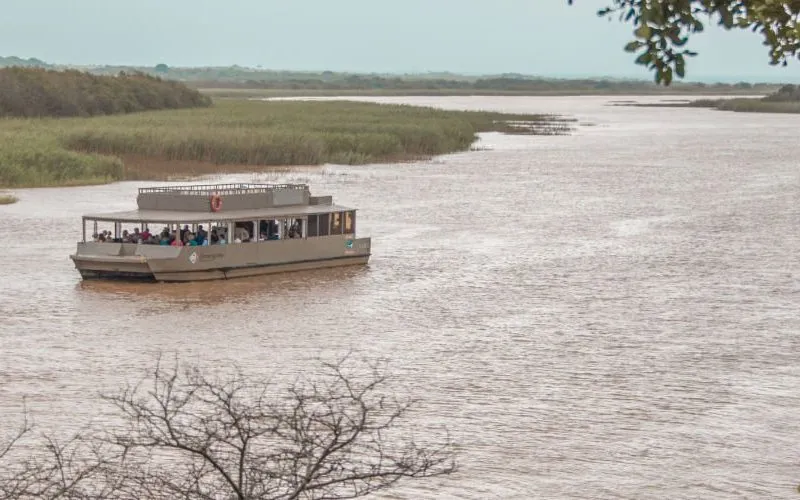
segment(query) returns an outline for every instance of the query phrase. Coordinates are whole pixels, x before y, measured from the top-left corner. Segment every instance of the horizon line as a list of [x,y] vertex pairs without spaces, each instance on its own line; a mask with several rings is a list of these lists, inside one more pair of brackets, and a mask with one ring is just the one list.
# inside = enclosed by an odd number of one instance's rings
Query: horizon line
[[[161,64],[166,64],[168,68],[177,70],[238,68],[246,71],[261,72],[315,74],[332,73],[358,75],[383,76],[409,76],[439,74],[473,78],[500,77],[512,75],[528,79],[557,80],[615,80],[642,83],[655,83],[652,79],[631,74],[609,75],[597,75],[577,73],[543,74],[538,74],[515,71],[491,72],[486,73],[478,72],[458,72],[450,70],[429,70],[365,71],[316,69],[286,69],[270,68],[259,65],[254,66],[235,64],[230,64],[225,66],[215,65],[172,65],[165,63],[158,63],[150,65],[117,63],[69,63],[49,62],[35,57],[5,56],[0,56],[0,59],[18,59],[22,61],[38,61],[48,66],[57,67],[86,68],[131,68],[140,69],[145,68],[152,69]],[[800,83],[800,79],[792,79],[777,81],[765,76],[747,75],[724,76],[718,75],[711,75],[693,79],[675,80],[673,84],[716,84],[733,85],[739,83],[770,85],[786,84],[787,82]]]

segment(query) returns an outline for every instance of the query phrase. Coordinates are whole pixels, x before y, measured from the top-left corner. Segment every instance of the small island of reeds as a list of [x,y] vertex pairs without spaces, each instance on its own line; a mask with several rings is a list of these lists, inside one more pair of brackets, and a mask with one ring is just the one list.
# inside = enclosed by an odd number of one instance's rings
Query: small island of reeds
[[10,194],[6,194],[0,193],[0,205],[7,205],[15,203],[18,201],[18,198]]
[[421,107],[341,101],[268,101],[224,100],[207,107],[80,118],[0,119],[0,187],[58,186],[109,182],[126,179],[165,180],[187,176],[231,172],[252,172],[279,166],[395,162],[423,159],[435,155],[467,150],[476,139],[479,132],[495,131],[509,133],[550,135],[567,134],[571,128],[572,120],[548,115],[519,115],[488,112],[450,111]]
[[638,103],[634,101],[617,102],[611,104],[621,106],[652,107],[684,107],[714,109],[722,111],[768,113],[800,113],[800,86],[790,85],[784,85],[775,92],[762,97],[705,99],[666,101],[655,103]]

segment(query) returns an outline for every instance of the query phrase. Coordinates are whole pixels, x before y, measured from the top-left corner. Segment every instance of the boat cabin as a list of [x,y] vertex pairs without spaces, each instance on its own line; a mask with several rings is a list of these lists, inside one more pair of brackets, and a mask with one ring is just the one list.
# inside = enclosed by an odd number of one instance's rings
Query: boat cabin
[[136,210],[83,215],[83,242],[104,242],[143,245],[197,246],[244,244],[290,239],[311,239],[330,236],[355,237],[356,209],[333,204],[332,196],[312,196],[307,184],[267,184],[236,183],[201,185],[139,188]]

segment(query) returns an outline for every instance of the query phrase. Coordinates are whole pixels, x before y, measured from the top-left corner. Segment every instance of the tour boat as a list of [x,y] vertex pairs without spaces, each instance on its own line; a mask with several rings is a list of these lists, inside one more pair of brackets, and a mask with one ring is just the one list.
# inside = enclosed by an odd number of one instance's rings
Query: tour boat
[[[223,279],[311,269],[367,264],[370,256],[371,238],[356,236],[356,210],[335,204],[331,196],[312,196],[307,184],[218,184],[141,188],[138,193],[137,210],[83,215],[83,238],[77,245],[77,252],[70,256],[83,279],[132,279],[171,282]],[[102,225],[113,226],[113,230],[99,231]],[[87,239],[87,222],[93,231]]]

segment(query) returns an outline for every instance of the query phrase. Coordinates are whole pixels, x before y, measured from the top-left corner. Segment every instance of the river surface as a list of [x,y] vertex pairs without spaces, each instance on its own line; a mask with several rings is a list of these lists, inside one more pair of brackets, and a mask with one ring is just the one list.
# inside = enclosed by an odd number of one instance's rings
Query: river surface
[[410,420],[432,431],[445,425],[458,445],[459,472],[448,478],[409,482],[395,493],[400,498],[636,498],[797,498],[800,467],[800,167],[797,162],[800,115],[730,114],[711,110],[609,107],[605,97],[417,97],[369,99],[465,109],[565,113],[582,123],[571,137],[482,136],[480,151],[454,154],[415,164],[317,168],[266,176],[226,176],[219,181],[309,181],[313,193],[332,194],[337,202],[359,208],[358,231],[374,238],[370,266],[199,284],[126,284],[81,282],[68,257],[80,235],[80,214],[132,208],[139,182],[103,186],[15,191],[21,202],[0,208],[0,235],[4,259],[0,306],[0,421],[9,426],[18,415],[23,401],[44,428],[72,428],[103,417],[107,409],[95,394],[137,379],[153,364],[157,352],[179,352],[182,359],[213,368],[236,362],[248,373],[293,373],[318,370],[317,357],[334,358],[351,350],[359,358],[388,360],[400,391],[422,400]]

